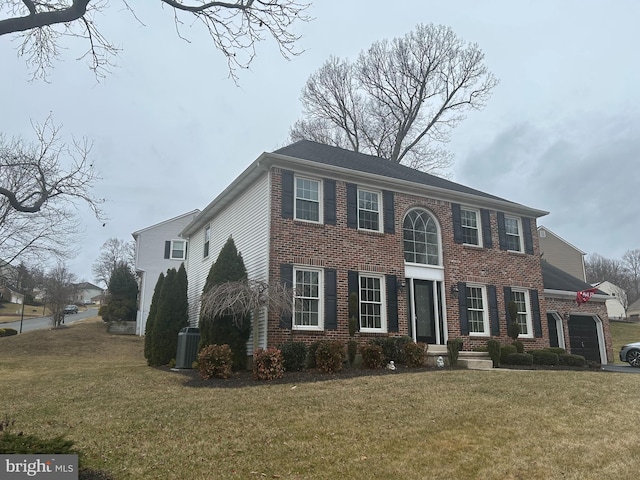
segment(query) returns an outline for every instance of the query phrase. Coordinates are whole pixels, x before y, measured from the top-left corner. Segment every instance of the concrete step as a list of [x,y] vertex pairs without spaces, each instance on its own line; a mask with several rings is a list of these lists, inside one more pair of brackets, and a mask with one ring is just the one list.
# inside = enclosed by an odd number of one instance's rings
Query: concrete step
[[474,358],[461,358],[459,357],[458,361],[458,365],[465,368],[475,370],[490,370],[493,368],[493,364],[492,360],[488,359]]
[[[488,370],[493,368],[493,364],[487,352],[474,352],[464,351],[459,353],[458,361],[458,365],[467,369],[480,370]],[[437,362],[437,357],[442,357],[446,364],[448,365],[448,353],[446,345],[433,345],[429,344],[427,352],[427,364],[431,366],[435,366]]]

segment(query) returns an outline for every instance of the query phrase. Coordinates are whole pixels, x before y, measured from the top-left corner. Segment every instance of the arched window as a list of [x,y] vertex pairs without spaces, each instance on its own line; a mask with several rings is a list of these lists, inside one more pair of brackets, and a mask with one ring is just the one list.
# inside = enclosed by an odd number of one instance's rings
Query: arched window
[[414,209],[407,213],[403,222],[404,242],[404,254],[406,262],[431,265],[440,265],[440,261],[438,231],[436,223],[432,216],[426,210]]

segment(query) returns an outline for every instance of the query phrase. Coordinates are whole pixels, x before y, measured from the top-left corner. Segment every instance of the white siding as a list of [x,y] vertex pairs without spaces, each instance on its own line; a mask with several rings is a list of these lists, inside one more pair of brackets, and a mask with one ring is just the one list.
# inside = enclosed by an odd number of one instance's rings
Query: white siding
[[[208,257],[203,259],[204,247],[204,227],[190,236],[188,261],[189,321],[192,326],[198,326],[202,290],[211,267],[228,238],[232,236],[237,249],[241,253],[249,279],[268,280],[269,216],[269,177],[267,172],[221,211],[211,221],[211,237]],[[266,346],[266,311],[261,314],[259,321],[259,330],[260,346]],[[254,350],[250,340],[248,352]]]
[[[164,257],[165,241],[180,239],[179,234],[195,217],[199,211],[195,211],[166,221],[133,233],[136,240],[135,251],[135,267],[140,278],[139,285],[139,296],[136,326],[136,334],[144,335],[151,301],[158,278],[161,272],[165,273],[169,269],[173,268],[178,269],[183,261],[166,259]],[[187,252],[191,248],[187,245]]]

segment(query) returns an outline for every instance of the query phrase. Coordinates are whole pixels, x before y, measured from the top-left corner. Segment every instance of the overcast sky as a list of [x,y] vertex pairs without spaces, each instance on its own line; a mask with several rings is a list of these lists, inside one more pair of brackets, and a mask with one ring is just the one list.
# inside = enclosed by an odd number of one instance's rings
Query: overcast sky
[[32,140],[31,120],[43,121],[50,111],[66,137],[87,137],[95,142],[91,155],[103,179],[97,185],[97,195],[109,199],[104,208],[109,219],[104,227],[85,210],[80,212],[86,235],[76,240],[81,252],[67,263],[79,279],[93,281],[91,267],[108,237],[130,240],[132,232],[197,208],[202,209],[263,151],[271,151],[287,144],[288,130],[301,113],[299,94],[307,78],[331,55],[353,59],[374,41],[405,35],[419,22],[448,25],[465,41],[478,43],[485,54],[485,62],[500,82],[484,110],[472,113],[455,131],[448,147],[455,155],[452,180],[551,213],[537,221],[584,251],[619,259],[626,250],[640,248],[640,203],[636,198],[640,184],[637,164],[640,156],[640,66],[638,50],[640,43],[640,3],[635,0],[450,1],[316,0],[309,13],[316,19],[296,26],[303,54],[288,61],[282,58],[271,40],[261,44],[251,69],[240,72],[239,87],[227,78],[227,63],[198,25],[182,30],[191,43],[177,38],[170,11],[154,1],[132,3],[143,27],[116,1],[97,21],[107,38],[123,49],[113,73],[98,83],[71,45],[46,82],[31,82],[25,62],[16,56],[17,43],[0,36],[0,131]]

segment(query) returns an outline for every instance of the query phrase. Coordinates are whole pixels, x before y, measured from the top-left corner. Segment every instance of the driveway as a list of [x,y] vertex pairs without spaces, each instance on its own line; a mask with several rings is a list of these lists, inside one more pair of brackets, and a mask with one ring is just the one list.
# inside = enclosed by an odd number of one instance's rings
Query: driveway
[[[52,317],[43,317],[24,319],[22,325],[22,333],[33,330],[51,328],[52,324]],[[77,314],[71,314],[65,315],[65,325],[68,325],[77,321],[97,315],[98,309],[97,307],[92,307],[84,311],[82,311]],[[12,328],[20,332],[20,321],[8,323],[4,323],[0,325],[0,328]]]
[[631,367],[629,364],[616,363],[614,364],[609,364],[602,367],[602,370],[610,372],[627,373],[636,373],[636,374],[640,373],[640,368]]

